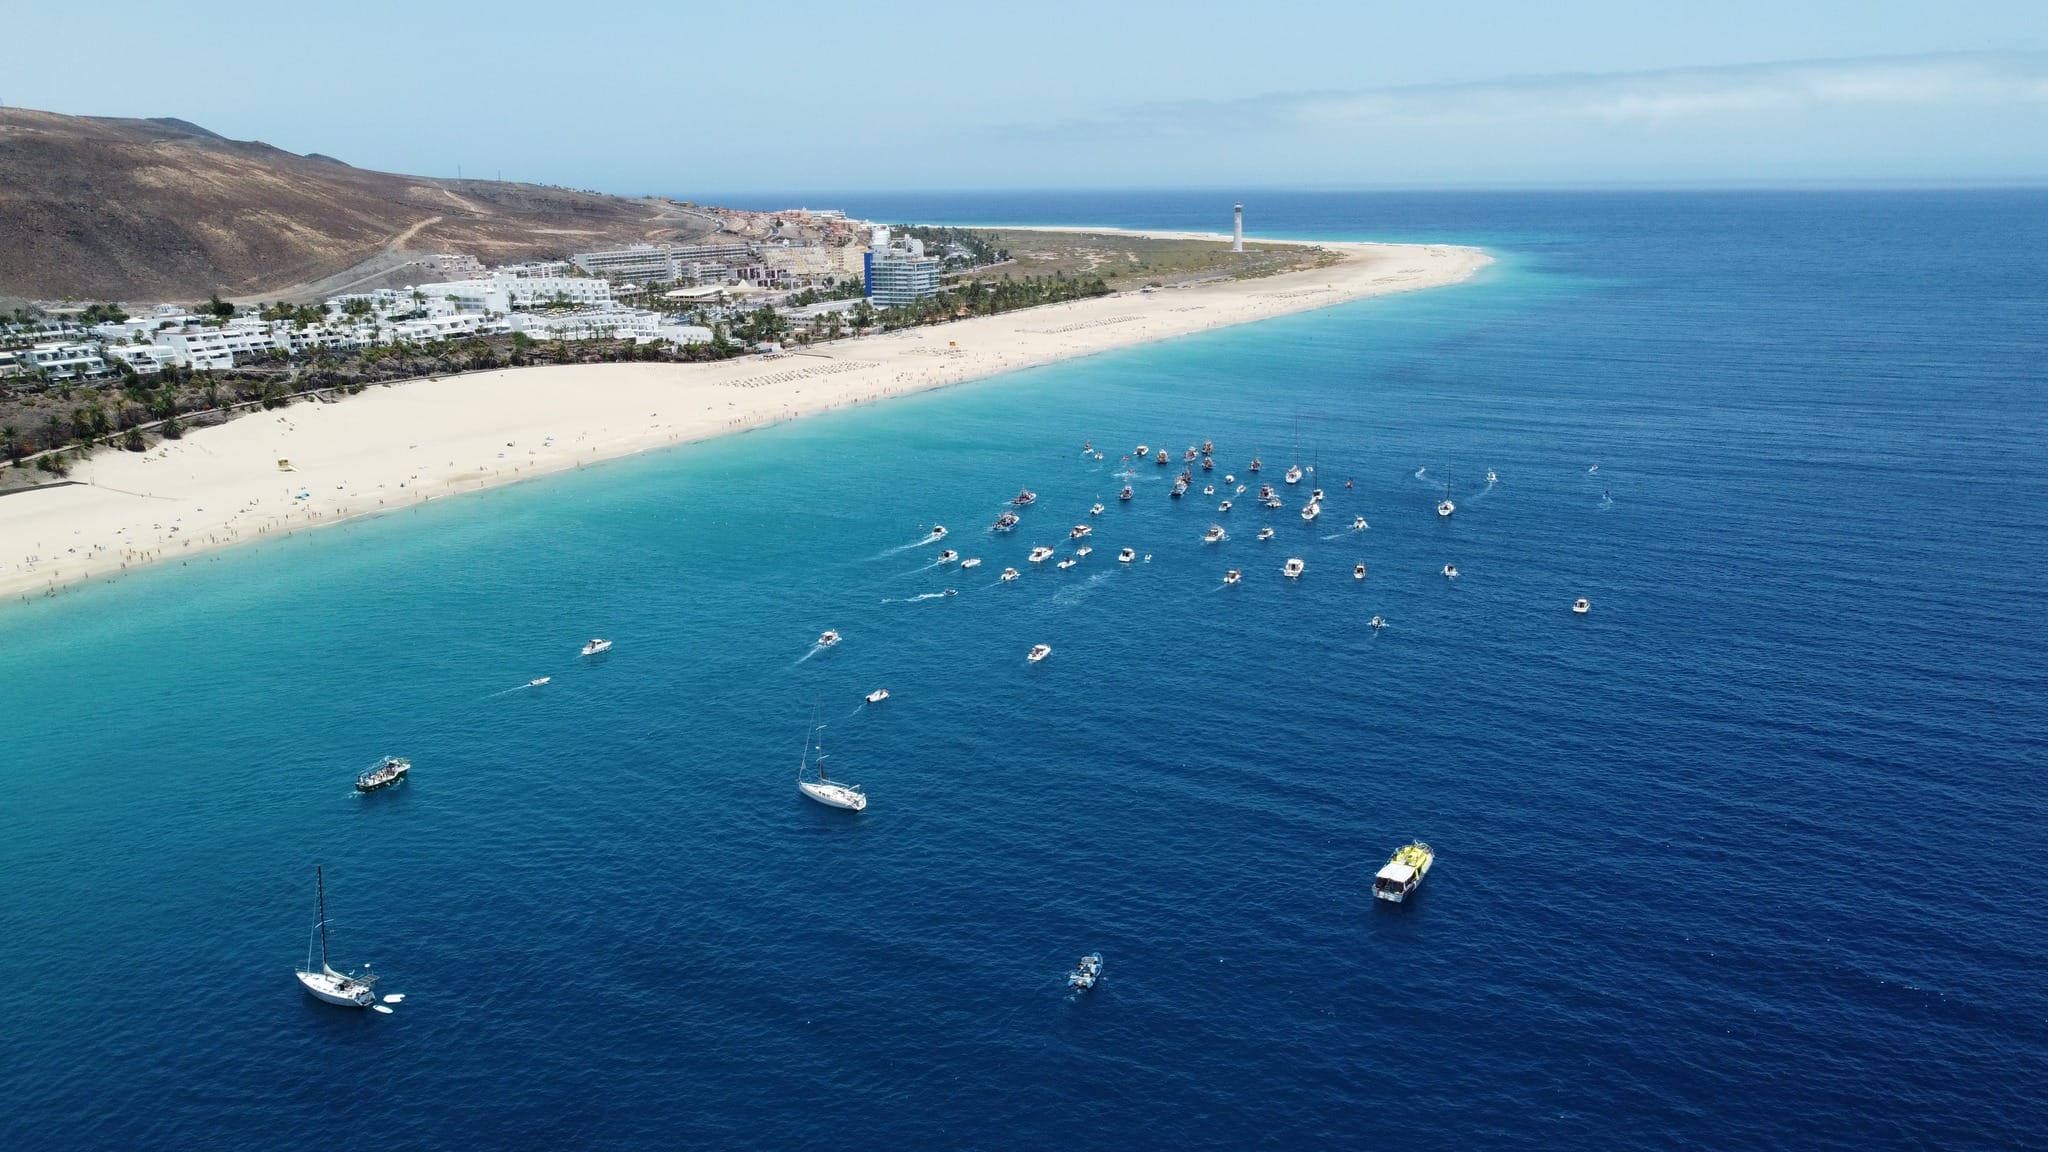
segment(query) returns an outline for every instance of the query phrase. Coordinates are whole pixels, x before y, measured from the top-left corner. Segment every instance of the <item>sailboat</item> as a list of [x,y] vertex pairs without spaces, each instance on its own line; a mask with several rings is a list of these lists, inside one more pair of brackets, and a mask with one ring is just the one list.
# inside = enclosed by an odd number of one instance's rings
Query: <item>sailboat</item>
[[317,937],[320,962],[318,969],[313,968],[313,939],[309,938],[308,956],[305,965],[296,971],[297,978],[306,991],[321,1001],[347,1007],[371,1007],[375,1002],[375,976],[366,972],[361,975],[339,973],[328,962],[327,922],[324,910],[324,878],[321,867],[316,866],[316,881],[318,917],[313,935]]
[[[860,811],[867,807],[867,799],[858,785],[846,785],[828,780],[822,766],[824,755],[821,738],[816,735],[822,731],[823,723],[818,723],[807,740],[797,779],[799,789],[805,796],[831,807]],[[816,781],[805,779],[812,767],[808,756],[814,742],[819,754],[816,767],[817,777]]]
[[1456,506],[1451,497],[1451,485],[1447,476],[1444,486],[1444,498],[1437,507],[1437,512],[1440,517],[1447,518],[1455,512]]

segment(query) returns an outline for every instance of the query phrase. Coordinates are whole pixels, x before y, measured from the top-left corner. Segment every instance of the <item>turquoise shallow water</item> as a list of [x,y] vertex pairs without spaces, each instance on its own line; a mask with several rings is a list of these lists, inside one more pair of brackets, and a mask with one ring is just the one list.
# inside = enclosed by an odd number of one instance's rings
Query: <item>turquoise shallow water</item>
[[[1399,1140],[1479,1146],[2016,1146],[2036,1125],[2048,1045],[2043,1029],[2042,636],[2043,198],[2013,195],[1301,198],[1292,233],[1496,237],[1503,263],[1471,286],[1348,306],[1061,365],[364,520],[0,611],[0,1093],[0,1146],[53,1147],[449,1146],[1314,1146]],[[1167,469],[1137,468],[1135,502],[1079,446],[1183,445],[1207,436],[1224,470],[1317,460],[1331,497],[1319,523],[1255,511],[1166,498]],[[316,862],[326,865],[339,959],[372,963],[406,1000],[389,1018],[326,1009],[296,991]],[[830,763],[874,798],[858,817],[806,804],[791,786],[814,700],[826,711]],[[1175,200],[983,205],[988,218],[1186,225]],[[1374,908],[1364,887],[1389,850],[1416,835],[1438,846],[1440,865],[1413,906]],[[1024,564],[1101,500],[1094,554],[1067,574]],[[413,781],[357,798],[350,775],[383,751],[414,758]],[[1075,955],[1105,953],[1104,985],[1075,1000],[1060,985]],[[1041,494],[1012,538],[984,534],[1020,483]],[[934,520],[979,571],[931,568]],[[599,660],[574,654],[592,634],[618,642]],[[1461,511],[1432,513],[1448,472]]]

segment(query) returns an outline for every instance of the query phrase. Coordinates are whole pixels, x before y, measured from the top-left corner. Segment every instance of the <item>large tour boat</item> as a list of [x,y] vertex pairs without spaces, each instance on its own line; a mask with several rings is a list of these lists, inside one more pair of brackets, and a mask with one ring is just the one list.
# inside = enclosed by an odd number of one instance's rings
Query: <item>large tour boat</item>
[[410,761],[404,758],[386,755],[375,765],[357,775],[355,782],[356,791],[367,793],[398,784],[405,779],[410,769]]

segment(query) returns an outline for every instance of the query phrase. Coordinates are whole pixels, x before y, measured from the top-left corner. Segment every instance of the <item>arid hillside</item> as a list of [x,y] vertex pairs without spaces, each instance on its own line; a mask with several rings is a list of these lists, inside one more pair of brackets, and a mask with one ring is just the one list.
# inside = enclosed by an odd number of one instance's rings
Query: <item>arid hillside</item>
[[138,301],[201,299],[216,291],[229,298],[274,297],[323,279],[332,283],[360,264],[372,272],[402,251],[471,253],[489,263],[567,253],[614,242],[695,240],[717,229],[714,216],[662,199],[627,199],[528,184],[419,178],[358,169],[328,157],[295,155],[259,142],[230,141],[184,121],[91,118],[0,108],[0,295]]

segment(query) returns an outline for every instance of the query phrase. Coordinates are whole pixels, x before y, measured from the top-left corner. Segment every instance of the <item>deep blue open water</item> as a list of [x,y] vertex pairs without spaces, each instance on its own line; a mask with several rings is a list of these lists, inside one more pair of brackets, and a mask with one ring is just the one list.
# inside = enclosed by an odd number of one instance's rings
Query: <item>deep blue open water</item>
[[[1056,366],[365,520],[0,610],[0,1148],[1515,1148],[2005,1148],[2039,1141],[2048,1073],[2048,841],[2041,787],[2048,743],[2048,194],[1951,193],[1275,195],[1247,202],[1254,233],[1484,242],[1501,262],[1469,286],[1351,305]],[[1114,501],[1119,452],[1211,438],[1222,472],[1316,461],[1329,496],[1323,520],[1167,498],[1167,469],[1138,468],[1135,502]],[[1210,197],[1132,195],[847,202],[876,218],[1215,227]],[[389,1017],[322,1007],[297,990],[318,862],[325,865],[339,961],[372,964],[405,1000]],[[792,787],[815,700],[836,774],[867,786],[865,814],[820,809]],[[1417,836],[1440,854],[1416,902],[1376,907],[1366,887],[1391,848]],[[1065,574],[1022,562],[1102,501],[1093,555]],[[362,799],[349,778],[386,750],[414,759],[409,784]],[[982,569],[946,571],[916,542],[935,520]],[[1062,988],[1074,956],[1105,953],[1108,979],[1080,999]],[[1041,493],[1012,538],[984,533],[1019,484]],[[592,634],[618,642],[601,660],[575,656]],[[1433,514],[1447,476],[1461,510]]]

